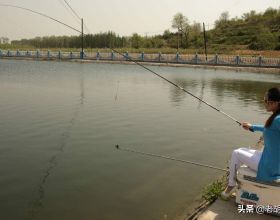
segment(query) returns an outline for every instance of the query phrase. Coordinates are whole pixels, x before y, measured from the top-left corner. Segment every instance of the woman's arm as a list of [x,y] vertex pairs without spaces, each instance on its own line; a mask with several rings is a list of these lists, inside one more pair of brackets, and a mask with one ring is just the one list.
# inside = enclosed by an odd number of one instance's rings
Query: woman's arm
[[251,125],[251,129],[254,131],[258,131],[263,132],[264,130],[264,125],[258,124],[253,124],[255,125]]
[[247,122],[243,122],[245,123],[242,123],[242,127],[246,130],[250,130],[263,132],[264,130],[264,125],[256,124],[253,125]]

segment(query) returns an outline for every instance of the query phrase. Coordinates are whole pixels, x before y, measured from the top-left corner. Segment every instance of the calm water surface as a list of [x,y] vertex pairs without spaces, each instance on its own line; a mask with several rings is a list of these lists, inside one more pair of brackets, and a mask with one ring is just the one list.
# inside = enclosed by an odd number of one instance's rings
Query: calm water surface
[[[243,131],[237,124],[148,72],[134,65],[101,64],[56,62],[14,61],[0,60],[0,220],[32,219],[45,220],[93,220],[127,220],[174,219],[179,216],[198,199],[204,186],[222,174],[221,172],[201,167],[119,151],[113,147],[117,144],[123,147],[224,167],[233,148],[256,144],[259,134]],[[264,110],[262,101],[265,90],[273,86],[279,86],[280,75],[244,73],[226,71],[152,66],[152,69],[242,121],[263,122],[268,115]]]

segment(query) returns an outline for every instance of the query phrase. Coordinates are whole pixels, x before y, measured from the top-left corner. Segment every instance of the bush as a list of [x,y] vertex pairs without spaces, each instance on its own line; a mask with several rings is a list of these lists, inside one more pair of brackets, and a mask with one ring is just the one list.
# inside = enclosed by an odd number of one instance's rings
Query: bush
[[224,189],[226,185],[227,181],[227,178],[225,174],[222,178],[217,180],[211,184],[204,188],[203,193],[203,194],[202,198],[211,203],[215,201],[220,195]]
[[273,50],[275,47],[277,43],[276,39],[272,34],[268,32],[263,32],[265,33],[260,33],[258,36],[253,38],[251,43],[250,43],[248,47],[249,49],[258,50]]
[[275,50],[280,50],[280,42],[275,48]]

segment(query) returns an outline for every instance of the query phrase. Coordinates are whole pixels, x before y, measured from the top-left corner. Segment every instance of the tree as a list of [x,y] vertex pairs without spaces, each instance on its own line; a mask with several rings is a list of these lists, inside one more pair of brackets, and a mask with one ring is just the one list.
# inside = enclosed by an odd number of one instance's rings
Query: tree
[[228,22],[229,18],[229,12],[225,11],[223,12],[222,12],[218,20],[215,21],[215,27],[219,27],[223,26]]
[[172,32],[171,34],[170,30],[165,30],[163,34],[163,38],[166,40],[170,39],[172,36]]
[[242,18],[246,21],[250,20],[251,18],[251,20],[257,16],[257,15],[256,11],[252,10],[248,13],[244,13],[242,16]]
[[264,13],[264,16],[271,17],[277,16],[278,12],[278,10],[276,9],[274,9],[270,7],[269,8],[268,7]]
[[199,23],[194,22],[194,24],[190,26],[189,37],[191,44],[196,47],[199,47],[203,45],[202,31],[201,24]]
[[134,33],[131,38],[131,46],[132,48],[136,48],[137,49],[141,47],[141,40],[142,42],[141,36],[136,33]]
[[224,21],[230,20],[229,19],[229,12],[227,11],[225,11],[221,13],[219,20]]
[[177,49],[179,49],[179,34],[181,37],[181,45],[183,45],[183,36],[185,36],[185,45],[183,46],[187,47],[188,45],[188,44],[189,26],[189,22],[187,18],[182,13],[178,13],[174,15],[172,22],[172,28],[177,29],[177,38],[178,42]]

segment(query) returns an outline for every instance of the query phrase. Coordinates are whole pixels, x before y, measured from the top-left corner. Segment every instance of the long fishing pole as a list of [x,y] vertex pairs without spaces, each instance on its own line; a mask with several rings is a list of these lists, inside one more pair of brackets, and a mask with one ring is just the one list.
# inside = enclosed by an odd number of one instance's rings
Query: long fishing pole
[[131,149],[126,148],[122,148],[118,145],[115,145],[115,148],[118,150],[120,150],[134,153],[139,154],[146,155],[148,156],[160,158],[170,160],[181,162],[183,163],[195,165],[208,168],[217,170],[222,171],[227,171],[226,169],[220,168],[215,166],[204,164],[191,161],[180,159],[168,156],[161,155],[150,153],[139,151]]
[[229,118],[234,121],[241,126],[242,124],[242,123],[232,116],[215,107],[209,103],[198,97],[192,93],[175,83],[171,81],[159,74],[149,68],[125,55],[112,48],[110,48],[110,49],[118,54],[119,54],[125,58],[150,72],[164,80],[173,85],[179,89],[183,91],[188,94],[197,99],[201,102],[205,104],[215,110]]

